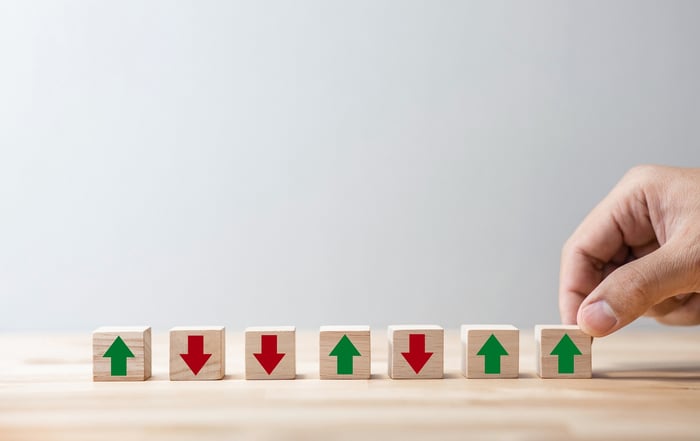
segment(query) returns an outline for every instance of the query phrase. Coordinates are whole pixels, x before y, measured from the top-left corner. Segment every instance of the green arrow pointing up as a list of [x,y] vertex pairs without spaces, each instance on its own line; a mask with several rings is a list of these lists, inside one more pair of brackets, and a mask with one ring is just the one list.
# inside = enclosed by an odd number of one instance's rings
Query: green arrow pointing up
[[117,336],[117,337],[109,348],[104,354],[103,357],[107,358],[111,358],[111,376],[127,376],[127,358],[133,358],[135,356],[129,348],[124,342],[121,337]]
[[484,356],[485,374],[501,374],[501,363],[500,357],[509,355],[508,353],[493,333],[487,340],[477,353],[478,356]]
[[550,353],[552,355],[558,356],[558,374],[574,374],[574,357],[582,354],[578,347],[574,343],[571,339],[568,334],[565,333],[564,335]]
[[329,356],[337,357],[337,375],[353,375],[353,356],[361,356],[361,354],[346,335],[344,335],[330,353]]

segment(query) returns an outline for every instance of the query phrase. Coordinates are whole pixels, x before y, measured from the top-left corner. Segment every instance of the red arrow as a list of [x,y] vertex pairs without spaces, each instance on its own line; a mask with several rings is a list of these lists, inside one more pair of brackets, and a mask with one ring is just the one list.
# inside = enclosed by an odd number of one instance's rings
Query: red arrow
[[417,375],[434,353],[432,352],[425,352],[425,334],[409,334],[409,351],[400,353],[412,368]]
[[269,376],[274,370],[282,359],[286,354],[277,352],[277,335],[261,335],[261,352],[253,354]]
[[207,362],[212,354],[208,354],[204,353],[204,335],[188,335],[188,353],[184,354],[180,354],[181,357],[196,376]]

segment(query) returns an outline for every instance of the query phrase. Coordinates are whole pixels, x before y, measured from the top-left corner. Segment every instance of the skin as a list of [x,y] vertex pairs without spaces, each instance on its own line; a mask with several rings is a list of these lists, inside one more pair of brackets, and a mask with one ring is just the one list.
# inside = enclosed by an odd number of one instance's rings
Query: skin
[[560,271],[559,304],[562,322],[566,324],[578,324],[584,332],[596,337],[609,335],[644,315],[653,317],[659,322],[670,325],[700,325],[700,201],[700,168],[679,168],[655,166],[639,166],[630,170],[607,196],[590,213],[567,241],[562,250]]

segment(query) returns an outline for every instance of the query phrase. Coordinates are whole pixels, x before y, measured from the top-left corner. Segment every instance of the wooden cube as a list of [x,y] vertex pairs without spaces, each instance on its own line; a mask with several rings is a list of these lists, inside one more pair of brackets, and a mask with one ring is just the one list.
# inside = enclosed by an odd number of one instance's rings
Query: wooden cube
[[388,328],[389,349],[388,358],[389,376],[394,379],[436,379],[443,378],[444,372],[444,331],[442,327],[435,325],[393,325]]
[[295,336],[295,327],[291,326],[284,327],[250,327],[245,330],[245,378],[250,380],[261,379],[294,379],[296,375]]
[[371,374],[370,326],[321,326],[319,338],[320,344],[319,362],[320,374],[320,379],[369,379]]
[[221,380],[225,374],[225,328],[221,326],[209,326],[207,327],[175,327],[170,330],[170,380]]
[[537,369],[538,375],[542,378],[592,378],[592,366],[591,351],[592,337],[582,332],[578,326],[572,325],[537,325],[535,329]]
[[146,326],[140,327],[101,327],[93,332],[93,381],[143,381],[151,377],[151,328]]
[[467,378],[517,378],[519,374],[519,330],[511,325],[462,325],[461,330],[462,353],[461,362],[463,375]]

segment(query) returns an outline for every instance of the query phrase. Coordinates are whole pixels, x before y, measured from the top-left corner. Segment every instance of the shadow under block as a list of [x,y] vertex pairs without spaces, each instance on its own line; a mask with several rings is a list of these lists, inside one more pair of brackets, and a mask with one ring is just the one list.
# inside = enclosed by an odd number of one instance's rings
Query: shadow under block
[[388,327],[388,338],[389,342],[388,359],[389,376],[393,379],[439,379],[444,377],[444,331],[442,327],[435,325],[393,325]]
[[295,327],[291,326],[283,327],[250,327],[245,329],[245,378],[249,380],[266,379],[294,379],[296,376]]
[[460,333],[462,350],[461,363],[463,375],[467,378],[517,378],[519,374],[519,331],[516,327],[509,325],[462,325]]
[[535,328],[537,372],[541,378],[592,378],[592,364],[591,351],[592,337],[582,332],[577,325],[537,325]]
[[170,330],[170,358],[169,362],[170,380],[221,380],[225,374],[225,328],[221,326],[209,326],[207,327],[175,327]]
[[143,381],[151,377],[151,327],[144,326],[142,327],[101,327],[93,332],[93,381]]
[[370,326],[321,326],[319,336],[319,367],[321,379],[369,379],[371,374]]

